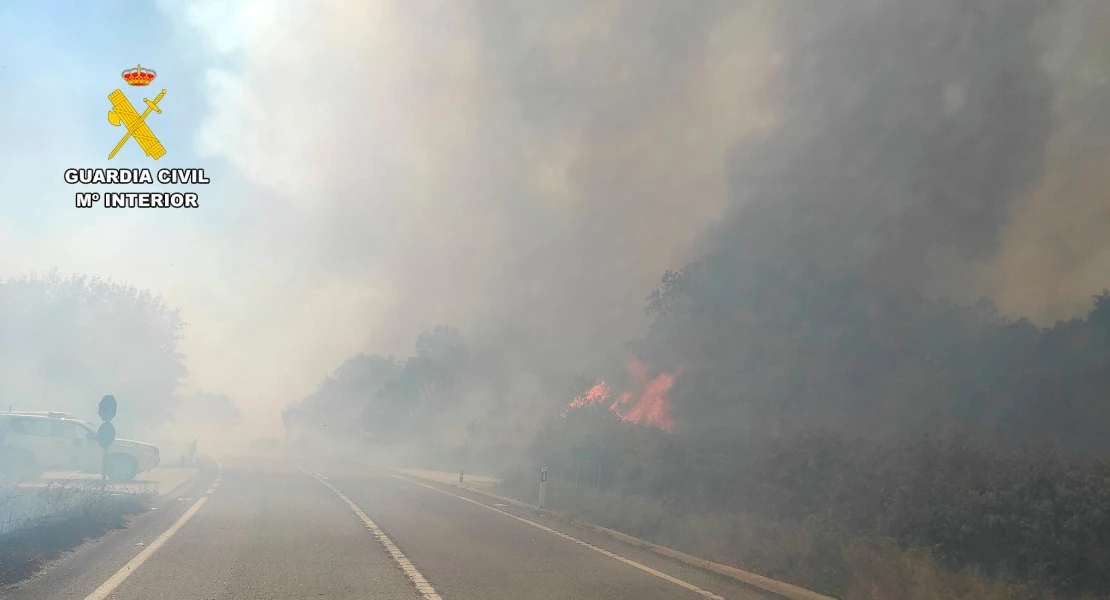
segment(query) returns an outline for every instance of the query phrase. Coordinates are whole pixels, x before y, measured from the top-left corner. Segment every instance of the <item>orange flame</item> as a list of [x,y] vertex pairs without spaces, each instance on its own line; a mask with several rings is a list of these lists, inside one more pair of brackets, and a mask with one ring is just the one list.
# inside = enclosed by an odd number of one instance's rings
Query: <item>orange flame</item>
[[[668,432],[673,430],[674,422],[671,413],[671,401],[668,394],[675,381],[675,374],[664,372],[649,380],[646,366],[634,358],[630,358],[627,363],[628,370],[637,379],[636,394],[629,392],[623,392],[610,404],[609,409],[624,421],[632,423],[644,423]],[[571,401],[561,415],[565,417],[568,411],[584,406],[598,404],[608,401],[612,395],[606,381],[599,381],[584,394]]]

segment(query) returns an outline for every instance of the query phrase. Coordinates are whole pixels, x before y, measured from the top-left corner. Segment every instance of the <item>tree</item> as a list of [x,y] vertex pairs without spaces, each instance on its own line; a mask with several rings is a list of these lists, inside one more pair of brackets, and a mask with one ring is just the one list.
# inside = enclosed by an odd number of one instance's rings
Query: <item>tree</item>
[[357,439],[361,437],[360,423],[367,406],[383,386],[400,372],[401,367],[392,356],[358,354],[346,360],[331,374],[322,381],[314,393],[288,406],[283,413],[283,421],[287,432],[325,432],[329,435]]
[[435,430],[438,418],[450,407],[458,401],[463,387],[463,380],[469,376],[469,361],[465,342],[457,331],[445,326],[439,326],[430,332],[424,332],[419,335],[415,345],[416,355],[407,359],[398,375],[381,386],[363,411],[362,422],[375,438],[384,441],[412,435],[427,437]]
[[81,275],[63,277],[53,272],[0,281],[0,397],[14,409],[64,410],[86,418],[96,418],[96,401],[111,392],[121,403],[116,425],[124,431],[138,426],[155,427],[170,420],[174,394],[187,372],[178,346],[185,326],[177,310],[169,307],[159,296],[119,282]]
[[232,399],[224,394],[207,393],[202,390],[179,398],[173,408],[174,424],[181,427],[212,428],[230,428],[242,424],[242,415]]

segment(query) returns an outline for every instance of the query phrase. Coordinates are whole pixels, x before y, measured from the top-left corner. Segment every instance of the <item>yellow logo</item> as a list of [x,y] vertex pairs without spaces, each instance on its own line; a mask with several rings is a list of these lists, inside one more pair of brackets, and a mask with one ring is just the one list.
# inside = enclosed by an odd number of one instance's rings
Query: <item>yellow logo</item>
[[[160,114],[162,110],[157,106],[166,93],[165,88],[152,100],[144,98],[147,108],[140,116],[121,90],[117,89],[108,96],[114,108],[108,112],[108,120],[114,126],[124,125],[128,131],[108,156],[111,160],[132,136],[147,155],[156,160],[165,154],[166,150],[148,126],[145,121],[152,110]],[[146,86],[157,76],[153,70],[144,69],[139,64],[136,69],[125,70],[121,75],[128,84],[134,86]]]

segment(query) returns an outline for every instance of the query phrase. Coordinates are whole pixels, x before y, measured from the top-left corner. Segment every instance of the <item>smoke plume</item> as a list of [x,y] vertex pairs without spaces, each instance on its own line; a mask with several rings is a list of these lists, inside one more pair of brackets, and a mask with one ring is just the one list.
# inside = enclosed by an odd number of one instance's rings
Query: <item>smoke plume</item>
[[[1007,299],[1031,281],[1005,273],[1010,247],[1037,254],[1041,272],[1085,262],[1074,247],[1049,244],[1041,223],[1026,220],[1048,201],[1026,201],[1071,179],[1070,171],[1049,166],[1055,123],[1080,112],[1102,123],[1090,100],[1099,84],[1074,82],[1093,33],[1086,15],[1094,4],[1066,10],[1042,1],[696,2],[625,0],[503,3],[337,2],[292,4],[264,15],[209,2],[164,4],[208,39],[207,50],[226,67],[209,73],[212,108],[199,147],[236,165],[260,190],[237,201],[266,208],[266,221],[244,232],[243,246],[259,246],[284,268],[311,273],[311,282],[373,298],[323,322],[330,306],[318,305],[298,316],[306,325],[340,332],[372,313],[363,350],[403,354],[416,333],[443,322],[482,334],[503,351],[501,366],[539,376],[596,370],[598,364],[623,361],[623,343],[644,331],[643,299],[664,273],[719,247],[802,258],[857,270],[896,285],[960,297],[991,293]],[[1020,310],[1050,312],[1090,293],[1091,280],[1069,275],[1066,297],[1006,305]],[[1090,233],[1081,250],[1106,249],[1105,236]],[[1105,134],[1105,126],[1071,131],[1076,139]],[[1066,83],[1073,98],[1059,100]]]

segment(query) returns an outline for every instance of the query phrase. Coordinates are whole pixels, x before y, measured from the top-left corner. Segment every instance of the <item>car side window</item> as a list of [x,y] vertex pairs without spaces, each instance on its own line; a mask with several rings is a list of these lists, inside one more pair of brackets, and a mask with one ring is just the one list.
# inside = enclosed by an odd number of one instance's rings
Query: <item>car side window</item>
[[43,436],[47,436],[51,435],[50,421],[43,419],[23,418],[11,419],[11,429],[16,433],[26,435]]
[[73,439],[78,437],[76,425],[72,422],[60,421],[52,421],[50,435],[54,437],[59,437],[67,439]]

